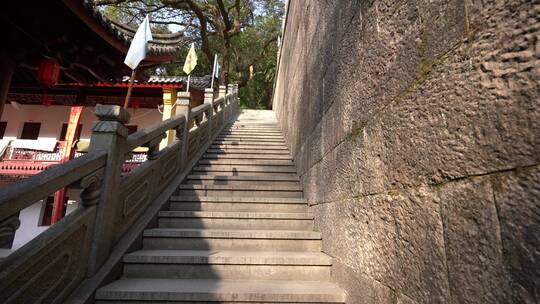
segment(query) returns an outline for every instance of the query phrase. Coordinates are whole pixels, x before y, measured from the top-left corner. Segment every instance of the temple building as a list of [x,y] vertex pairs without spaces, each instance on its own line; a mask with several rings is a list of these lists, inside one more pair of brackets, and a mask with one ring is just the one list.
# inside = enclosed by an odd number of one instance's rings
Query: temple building
[[[0,24],[5,30],[0,55],[0,186],[1,188],[87,152],[91,133],[91,126],[95,118],[92,110],[96,104],[123,104],[128,85],[128,76],[132,71],[122,63],[136,30],[113,22],[94,9],[89,1],[76,0],[38,2],[29,6],[23,2],[14,1],[4,6],[0,16]],[[154,39],[149,44],[147,56],[138,69],[129,108],[131,119],[128,127],[130,133],[157,123],[174,115],[173,107],[177,91],[186,90],[186,76],[150,76],[151,71],[158,65],[179,60],[179,50],[188,43],[181,33],[168,34],[153,34]],[[0,256],[9,254],[46,229],[53,220],[54,201],[63,200],[60,217],[77,208],[78,201],[70,198],[79,197],[78,193],[71,193],[70,189],[59,198],[50,196],[21,211],[19,215],[21,226],[12,240],[0,247]],[[204,88],[210,87],[211,77],[191,77],[190,89],[193,105],[202,104]],[[146,158],[144,148],[133,152],[133,157],[125,163],[124,170],[128,172]]]

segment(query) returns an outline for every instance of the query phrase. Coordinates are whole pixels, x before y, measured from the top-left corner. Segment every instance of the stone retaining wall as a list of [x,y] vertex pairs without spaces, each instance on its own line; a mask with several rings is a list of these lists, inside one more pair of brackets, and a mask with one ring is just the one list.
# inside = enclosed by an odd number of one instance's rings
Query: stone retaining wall
[[333,278],[349,292],[349,303],[540,303],[540,3],[536,1],[455,0],[315,1],[291,0],[274,99],[274,106],[301,176],[306,196],[316,217],[316,226],[323,234],[323,250],[334,258]]

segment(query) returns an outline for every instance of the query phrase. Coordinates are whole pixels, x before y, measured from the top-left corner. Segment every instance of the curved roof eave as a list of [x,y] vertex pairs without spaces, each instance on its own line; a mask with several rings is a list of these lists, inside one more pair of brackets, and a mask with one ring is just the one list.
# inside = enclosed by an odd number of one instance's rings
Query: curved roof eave
[[[104,40],[120,52],[126,54],[136,30],[128,26],[116,23],[106,17],[95,9],[91,0],[63,0],[66,6],[74,13],[89,27]],[[155,39],[150,42],[147,56],[141,65],[144,66],[149,66],[162,63],[167,63],[173,61],[179,55],[180,49],[190,42],[180,32],[169,34],[153,34]]]

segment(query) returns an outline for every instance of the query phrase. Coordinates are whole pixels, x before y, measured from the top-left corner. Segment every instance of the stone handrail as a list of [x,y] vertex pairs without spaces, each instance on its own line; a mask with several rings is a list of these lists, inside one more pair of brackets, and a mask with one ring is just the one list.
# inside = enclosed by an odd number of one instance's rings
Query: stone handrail
[[134,133],[128,136],[128,150],[132,150],[138,147],[142,146],[155,139],[159,137],[161,141],[163,133],[169,130],[183,127],[186,119],[184,115],[178,115],[166,120],[159,124],[146,129],[141,130]]
[[196,120],[207,110],[211,107],[210,106],[209,104],[203,104],[196,107],[191,110],[191,117]]
[[[63,164],[59,164],[24,181],[0,191],[0,237],[4,237],[5,233],[18,228],[17,212],[62,188],[80,190],[80,203],[78,208],[34,239],[14,252],[0,263],[0,291],[4,303],[85,303],[92,299],[94,291],[111,275],[125,253],[137,243],[143,230],[153,222],[154,217],[168,200],[220,131],[238,113],[239,105],[235,86],[230,88],[217,111],[213,103],[213,92],[206,90],[204,105],[190,109],[190,94],[180,91],[176,105],[176,116],[128,136],[126,125],[129,121],[129,112],[118,106],[97,105],[94,110],[98,120],[93,124],[90,148],[87,154]],[[140,146],[148,147],[147,160],[129,172],[123,174],[122,167],[131,154],[133,149]],[[165,138],[167,133],[175,137],[167,141],[168,145],[160,149],[160,142]]]
[[53,167],[42,173],[28,178],[1,192],[0,201],[0,222],[14,215],[21,210],[31,205],[50,194],[61,188],[71,185],[79,180],[104,167],[106,158],[106,154],[102,152],[84,155],[65,164]]
[[225,102],[225,98],[223,97],[219,97],[221,98],[216,98],[218,99],[214,100],[214,106],[220,105]]

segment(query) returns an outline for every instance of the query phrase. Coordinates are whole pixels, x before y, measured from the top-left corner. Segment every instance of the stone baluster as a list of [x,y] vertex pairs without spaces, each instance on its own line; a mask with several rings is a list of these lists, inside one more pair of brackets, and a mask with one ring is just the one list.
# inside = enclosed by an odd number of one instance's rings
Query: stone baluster
[[162,135],[157,137],[146,144],[144,146],[148,147],[147,158],[149,160],[154,160],[158,158],[159,157],[160,145],[167,136],[167,135],[168,134],[164,133]]
[[182,129],[181,135],[178,129],[176,135],[181,142],[181,167],[179,171],[183,170],[187,164],[188,153],[189,137],[189,131],[193,126],[191,117],[190,92],[178,92],[176,106],[176,115],[182,114],[186,117],[185,123]]
[[[98,104],[93,111],[99,120],[93,123],[92,130],[91,143],[89,149],[89,153],[103,151],[107,152],[107,158],[102,180],[101,182],[102,188],[99,195],[99,202],[97,211],[95,229],[89,261],[89,274],[95,273],[108,257],[114,244],[115,232],[115,221],[120,204],[119,199],[121,180],[121,172],[126,156],[130,151],[126,151],[128,131],[125,125],[129,122],[130,116],[128,112],[120,106],[114,105],[104,105]],[[89,189],[95,193],[97,189]]]
[[20,226],[20,221],[18,216],[14,215],[0,222],[0,245],[9,247],[10,248],[13,243],[16,231]]
[[238,83],[235,83],[233,86],[233,101],[235,106],[234,109],[235,112],[239,110],[240,103],[239,98],[239,94],[238,96],[239,91],[239,87]]
[[[231,107],[231,111],[230,112],[231,114],[234,113],[235,106],[234,89],[234,85],[232,84],[228,84],[227,88],[228,100]],[[230,118],[229,116],[228,119]]]
[[214,114],[215,114],[213,101],[214,101],[213,91],[209,88],[206,88],[204,94],[204,103],[210,105],[210,109],[206,112],[207,114],[207,128],[208,130],[206,138],[209,140],[212,138],[213,130],[215,122],[214,119]]
[[220,98],[221,97],[225,97],[227,92],[227,87],[224,85],[220,85],[219,88],[218,93]]
[[[177,99],[177,89],[163,88],[163,108],[162,119],[163,121],[175,116],[176,114],[176,109],[174,105]],[[166,131],[166,139],[162,140],[160,144],[160,150],[166,147],[172,143],[174,139],[173,130]]]
[[223,97],[224,99],[223,103],[222,103],[224,108],[226,109],[224,113],[225,117],[229,116],[228,115],[229,110],[227,105],[226,92],[226,86],[222,85],[220,85],[218,89],[218,98],[219,98]]

